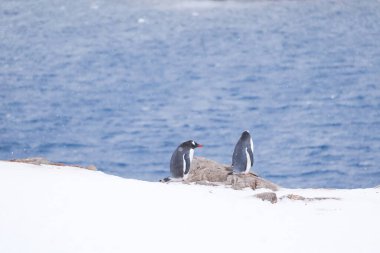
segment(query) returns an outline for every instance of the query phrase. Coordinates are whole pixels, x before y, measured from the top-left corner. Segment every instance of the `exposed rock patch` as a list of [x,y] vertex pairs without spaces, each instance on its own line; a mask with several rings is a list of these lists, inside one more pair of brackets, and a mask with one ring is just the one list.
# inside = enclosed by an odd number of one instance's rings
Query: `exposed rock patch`
[[294,194],[290,194],[280,197],[280,200],[287,199],[294,200],[309,201],[332,200],[340,200],[339,198],[329,197],[317,197],[309,198]]
[[264,201],[270,201],[272,204],[277,203],[277,197],[276,193],[272,192],[263,192],[265,193],[261,193],[254,195],[255,197],[260,199]]
[[69,165],[61,163],[52,162],[44,158],[40,157],[30,157],[32,158],[18,159],[11,160],[9,161],[14,162],[27,163],[37,165],[50,165],[61,166],[65,166],[76,167],[84,169],[92,170],[96,171],[97,170],[96,166],[92,165],[86,166],[87,167],[75,165]]

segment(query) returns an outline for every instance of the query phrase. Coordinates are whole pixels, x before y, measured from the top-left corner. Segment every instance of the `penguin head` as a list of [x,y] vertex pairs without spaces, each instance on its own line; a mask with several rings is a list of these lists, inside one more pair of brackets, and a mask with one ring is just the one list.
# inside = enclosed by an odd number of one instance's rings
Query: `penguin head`
[[192,140],[190,140],[185,142],[181,145],[183,145],[192,149],[199,148],[203,147],[203,145],[196,142]]
[[250,134],[248,130],[246,130],[242,133],[241,138],[242,139],[246,139],[251,138]]

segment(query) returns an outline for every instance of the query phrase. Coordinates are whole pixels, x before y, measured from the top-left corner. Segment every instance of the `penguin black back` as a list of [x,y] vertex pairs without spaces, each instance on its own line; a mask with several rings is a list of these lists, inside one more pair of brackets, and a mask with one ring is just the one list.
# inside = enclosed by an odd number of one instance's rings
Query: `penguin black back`
[[248,173],[254,162],[253,150],[254,150],[253,142],[250,134],[248,131],[244,131],[241,136],[235,147],[233,154],[232,161],[232,167],[234,172],[241,173]]

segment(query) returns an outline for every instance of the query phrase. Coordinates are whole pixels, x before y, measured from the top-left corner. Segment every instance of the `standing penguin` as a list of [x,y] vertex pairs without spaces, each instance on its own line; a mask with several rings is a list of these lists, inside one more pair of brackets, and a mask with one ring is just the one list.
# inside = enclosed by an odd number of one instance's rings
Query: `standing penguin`
[[254,148],[252,139],[250,134],[248,131],[244,131],[241,136],[235,147],[232,159],[232,164],[233,172],[236,173],[241,173],[248,174],[250,169],[253,165],[254,161],[253,152]]
[[191,140],[184,142],[178,146],[174,152],[173,152],[170,163],[170,171],[173,179],[174,178],[181,178],[186,179],[190,170],[190,166],[193,158],[194,153],[194,149],[197,148],[203,147],[203,145],[199,144],[192,140]]

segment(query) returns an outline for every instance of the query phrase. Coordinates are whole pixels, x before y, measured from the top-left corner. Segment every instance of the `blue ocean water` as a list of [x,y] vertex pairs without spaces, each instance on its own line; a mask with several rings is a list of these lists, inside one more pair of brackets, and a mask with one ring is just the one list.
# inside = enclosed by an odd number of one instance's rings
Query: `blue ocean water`
[[223,163],[230,163],[234,146],[243,130],[250,129],[255,145],[255,164],[253,170],[258,174],[285,187],[334,187],[343,188],[372,187],[380,183],[380,0],[255,1],[200,1],[168,0],[160,1],[106,0],[50,1],[2,0],[0,6],[0,159],[10,159],[41,156],[53,161],[84,165],[94,164],[102,171],[124,177],[155,181],[169,175],[170,154],[182,141],[193,139],[206,146],[195,153]]

